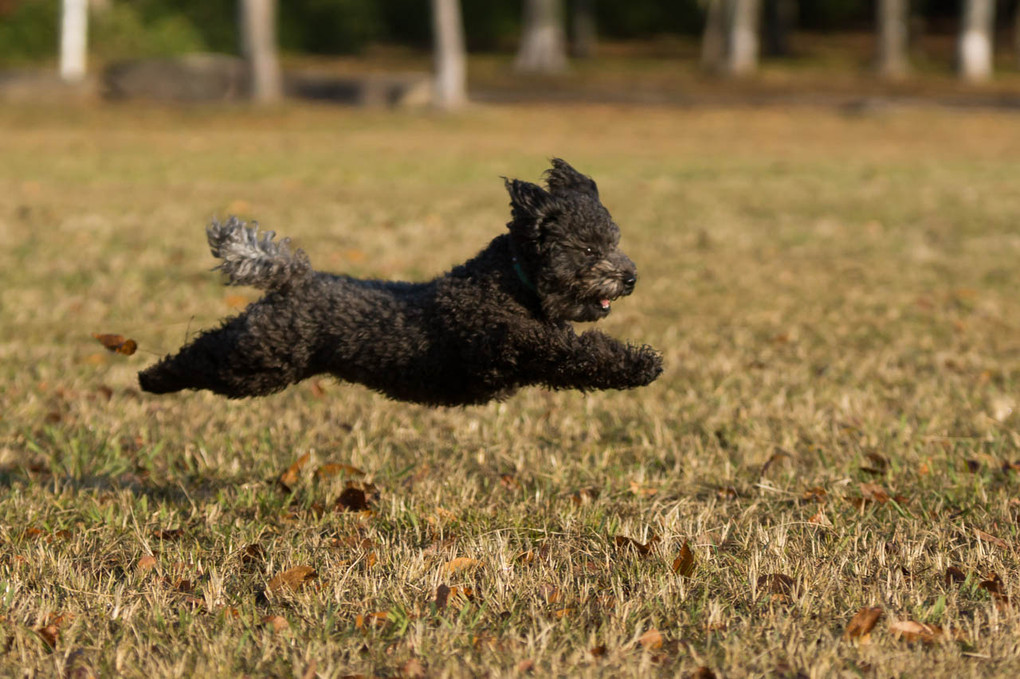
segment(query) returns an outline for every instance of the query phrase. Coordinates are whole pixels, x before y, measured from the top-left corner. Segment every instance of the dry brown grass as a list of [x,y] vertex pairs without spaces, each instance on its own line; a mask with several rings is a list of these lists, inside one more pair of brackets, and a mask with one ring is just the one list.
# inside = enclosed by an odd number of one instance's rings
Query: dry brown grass
[[[705,111],[592,107],[480,109],[454,118],[302,108],[266,113],[109,107],[77,110],[3,109],[0,122],[0,675],[85,676],[416,676],[677,675],[708,667],[718,676],[1011,676],[1020,673],[1017,603],[1018,431],[1020,196],[1020,135],[1012,116],[903,110],[856,118],[817,110]],[[664,349],[668,371],[647,390],[586,395],[529,390],[502,404],[462,410],[430,410],[387,401],[358,387],[312,381],[271,399],[229,403],[201,393],[157,399],[137,392],[133,372],[251,294],[220,287],[201,234],[208,217],[234,211],[297,239],[319,267],[360,275],[423,278],[467,258],[503,228],[508,212],[499,175],[535,177],[554,154],[595,175],[643,277],[634,296],[619,304],[604,329]],[[884,610],[866,642],[842,637],[863,606]],[[140,343],[132,358],[106,353],[92,332],[120,332]],[[370,512],[345,511],[335,504],[350,480],[368,491]],[[350,464],[366,474],[314,474],[327,463]],[[280,474],[307,452],[309,459],[279,485]],[[693,558],[676,562],[686,541]]]

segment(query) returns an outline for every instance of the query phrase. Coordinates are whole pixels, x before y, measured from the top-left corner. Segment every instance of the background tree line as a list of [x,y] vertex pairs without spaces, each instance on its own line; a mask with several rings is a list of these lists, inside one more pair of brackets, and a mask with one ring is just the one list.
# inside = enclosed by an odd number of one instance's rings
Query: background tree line
[[[92,49],[101,56],[153,56],[199,50],[225,52],[238,52],[237,0],[92,0],[90,4],[104,8],[94,17]],[[357,54],[373,43],[393,43],[428,49],[432,42],[431,4],[424,0],[287,0],[278,6],[278,43],[284,51],[313,54]],[[702,34],[712,2],[705,0],[564,0],[564,13],[573,17],[580,6],[590,9],[599,37],[612,40],[639,40],[666,34],[695,37]],[[782,28],[816,32],[874,29],[877,0],[761,0],[760,9],[764,29],[762,48],[766,54],[783,53]],[[59,28],[60,0],[0,0],[0,60],[17,61],[51,57]],[[524,0],[460,0],[466,44],[468,51],[514,51],[521,37]],[[909,10],[913,22],[928,32],[954,32],[960,18],[961,0],[911,0]],[[996,22],[1003,31],[1012,25],[1019,0],[995,0]]]

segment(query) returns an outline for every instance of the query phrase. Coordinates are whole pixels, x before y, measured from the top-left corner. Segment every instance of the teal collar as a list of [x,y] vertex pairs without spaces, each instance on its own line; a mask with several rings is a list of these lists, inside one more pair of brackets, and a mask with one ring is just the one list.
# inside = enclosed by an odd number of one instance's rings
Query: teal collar
[[521,282],[527,289],[536,294],[538,293],[537,289],[526,274],[517,258],[518,257],[513,257],[513,268]]

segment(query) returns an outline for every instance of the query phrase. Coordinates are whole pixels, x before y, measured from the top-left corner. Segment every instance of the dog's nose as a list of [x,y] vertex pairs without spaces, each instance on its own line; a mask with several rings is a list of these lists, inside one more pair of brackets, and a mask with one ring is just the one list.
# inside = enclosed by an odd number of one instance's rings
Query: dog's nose
[[635,286],[637,280],[636,275],[632,274],[623,280],[625,288],[627,294],[630,294],[633,290]]

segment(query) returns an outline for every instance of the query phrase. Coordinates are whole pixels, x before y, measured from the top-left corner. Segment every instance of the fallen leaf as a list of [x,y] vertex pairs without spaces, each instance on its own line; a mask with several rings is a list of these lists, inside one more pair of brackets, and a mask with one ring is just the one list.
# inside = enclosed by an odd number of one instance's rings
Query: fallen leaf
[[615,538],[615,544],[618,549],[623,550],[634,549],[640,556],[645,557],[651,552],[655,545],[662,539],[653,534],[649,539],[647,543],[643,544],[632,538],[626,536],[618,535]]
[[535,663],[532,659],[525,659],[516,664],[516,672],[529,673],[533,672]]
[[971,459],[965,460],[965,465],[968,472],[973,473],[978,473],[981,469],[981,464],[979,461]]
[[788,600],[794,592],[795,586],[795,581],[790,576],[779,573],[772,573],[759,576],[756,582],[757,588],[766,592],[771,595],[774,599]]
[[674,560],[672,566],[673,572],[687,578],[691,577],[695,568],[695,558],[693,553],[689,546],[689,542],[685,540],[680,550],[679,554]]
[[640,645],[646,650],[657,650],[663,646],[663,636],[657,629],[653,628],[643,633],[637,640]]
[[1007,548],[1008,544],[1002,539],[976,528],[974,528],[975,535],[978,539],[1002,548]]
[[154,539],[164,541],[171,541],[181,539],[184,535],[184,530],[181,528],[175,528],[173,529],[160,529],[153,531],[152,536]]
[[273,577],[269,582],[267,586],[268,591],[272,593],[277,594],[285,590],[296,591],[309,581],[317,578],[317,572],[311,566],[297,566],[281,573]]
[[260,624],[272,626],[273,632],[280,633],[289,629],[289,623],[284,617],[277,615],[266,615],[260,619]]
[[131,355],[135,353],[137,349],[137,344],[134,340],[125,338],[124,336],[115,334],[103,334],[93,333],[92,336],[96,339],[106,348],[112,352],[124,355]]
[[821,487],[812,487],[804,491],[801,497],[802,501],[813,501],[819,503],[825,503],[827,499],[827,491]]
[[944,579],[946,586],[957,583],[961,583],[965,581],[967,576],[962,570],[954,566],[948,566],[945,572]]
[[240,559],[242,564],[249,565],[260,563],[265,559],[265,550],[259,543],[253,543],[246,546],[241,550]]
[[865,482],[860,484],[862,495],[866,500],[877,502],[879,504],[884,504],[888,502],[890,497],[887,491],[877,484]]
[[42,640],[46,646],[46,650],[50,652],[55,650],[59,635],[59,631],[56,625],[48,625],[35,629],[35,631]]
[[299,475],[301,470],[310,459],[310,453],[306,453],[301,456],[284,471],[278,478],[278,483],[284,491],[289,493],[299,480]]
[[884,474],[888,469],[889,463],[886,457],[874,452],[869,452],[865,454],[865,458],[870,462],[870,465],[862,465],[861,469],[866,472],[876,475]]
[[384,627],[388,621],[388,613],[385,611],[378,611],[364,615],[358,614],[355,619],[355,627],[360,630],[364,630],[370,627]]
[[883,609],[879,607],[864,607],[857,612],[850,621],[844,633],[844,639],[853,640],[858,640],[864,644],[868,639],[872,630],[883,614]]
[[781,459],[794,457],[790,453],[777,447],[774,452],[762,466],[758,477],[764,477],[771,466]]
[[515,491],[520,490],[521,485],[512,474],[505,473],[500,475],[500,482],[501,486],[508,490]]
[[364,490],[355,486],[347,486],[337,499],[334,506],[338,509],[354,512],[367,510],[369,506],[368,498]]
[[365,472],[349,464],[333,463],[327,463],[317,468],[314,473],[315,479],[320,479],[332,477],[337,475],[343,473],[349,476],[364,476]]
[[481,561],[472,558],[464,557],[457,557],[448,562],[445,566],[447,572],[452,575],[481,565]]
[[930,624],[925,624],[909,620],[891,622],[889,628],[891,633],[897,637],[909,642],[920,641],[926,644],[931,644],[946,634],[941,626]]
[[142,556],[139,560],[136,567],[138,571],[146,572],[151,570],[157,566],[157,559],[152,555],[147,555]]
[[606,645],[598,645],[590,649],[590,654],[594,657],[598,658],[606,656],[607,649]]
[[712,669],[706,666],[698,666],[688,677],[688,679],[716,679],[716,675]]
[[310,382],[310,390],[313,397],[320,400],[324,398],[326,394],[326,391],[322,384],[322,380],[315,379]]
[[598,498],[600,494],[600,490],[597,488],[589,488],[576,491],[571,494],[571,500],[575,506],[579,506],[583,504],[589,504]]
[[979,583],[978,587],[988,592],[996,603],[1002,607],[1008,607],[1010,597],[1006,594],[1004,582],[997,573],[993,572],[989,574],[987,579]]
[[417,658],[412,657],[404,663],[400,669],[399,676],[403,679],[423,679],[426,675],[425,668]]

